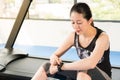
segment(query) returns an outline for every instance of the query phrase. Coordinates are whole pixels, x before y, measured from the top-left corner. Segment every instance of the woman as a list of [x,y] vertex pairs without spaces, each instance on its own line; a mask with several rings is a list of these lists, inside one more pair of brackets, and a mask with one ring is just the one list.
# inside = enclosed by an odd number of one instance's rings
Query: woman
[[[32,79],[33,80],[46,80],[48,76],[50,76],[64,80],[68,79],[69,80],[111,80],[111,66],[109,57],[110,49],[109,37],[108,36],[105,32],[98,28],[94,26],[93,22],[92,15],[91,11],[89,7],[86,3],[77,3],[71,8],[70,15],[70,16],[72,24],[74,31],[72,32],[71,33],[65,41],[54,53],[50,58],[50,63],[47,63],[41,66],[39,70],[37,72]],[[61,59],[60,58],[70,47],[75,46],[77,52],[79,57],[80,57],[80,60],[72,62],[73,63],[63,63]]]

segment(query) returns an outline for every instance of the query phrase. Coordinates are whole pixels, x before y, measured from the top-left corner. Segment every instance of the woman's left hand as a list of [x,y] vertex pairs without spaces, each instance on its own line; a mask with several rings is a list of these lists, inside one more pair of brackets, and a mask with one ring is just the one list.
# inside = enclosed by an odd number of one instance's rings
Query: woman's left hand
[[51,65],[57,65],[61,63],[62,61],[59,57],[54,54],[50,57],[50,61]]
[[56,74],[54,73],[58,72],[58,70],[57,65],[51,65],[50,68],[50,74]]

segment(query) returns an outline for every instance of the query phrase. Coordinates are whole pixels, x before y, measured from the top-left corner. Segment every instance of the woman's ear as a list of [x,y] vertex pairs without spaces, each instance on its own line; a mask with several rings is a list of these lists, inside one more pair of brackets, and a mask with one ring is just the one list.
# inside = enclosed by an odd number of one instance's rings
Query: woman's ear
[[90,24],[92,24],[93,20],[91,17],[88,22]]

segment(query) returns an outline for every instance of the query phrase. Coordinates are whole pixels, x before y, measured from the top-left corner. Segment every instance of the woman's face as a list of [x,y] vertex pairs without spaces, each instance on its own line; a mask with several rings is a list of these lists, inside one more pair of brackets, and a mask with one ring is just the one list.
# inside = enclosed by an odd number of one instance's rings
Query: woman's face
[[87,29],[88,25],[89,27],[90,25],[89,21],[84,18],[83,16],[84,15],[76,12],[72,12],[71,15],[71,21],[73,28],[77,34],[85,33]]

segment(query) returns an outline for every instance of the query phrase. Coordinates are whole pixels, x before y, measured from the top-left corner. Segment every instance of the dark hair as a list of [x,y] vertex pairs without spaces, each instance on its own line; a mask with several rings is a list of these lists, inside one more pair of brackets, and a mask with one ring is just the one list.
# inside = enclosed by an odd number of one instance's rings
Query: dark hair
[[[72,12],[75,12],[83,14],[83,17],[88,20],[92,17],[92,14],[89,6],[85,3],[78,3],[74,4],[70,11],[70,16]],[[94,26],[93,21],[91,25]]]

